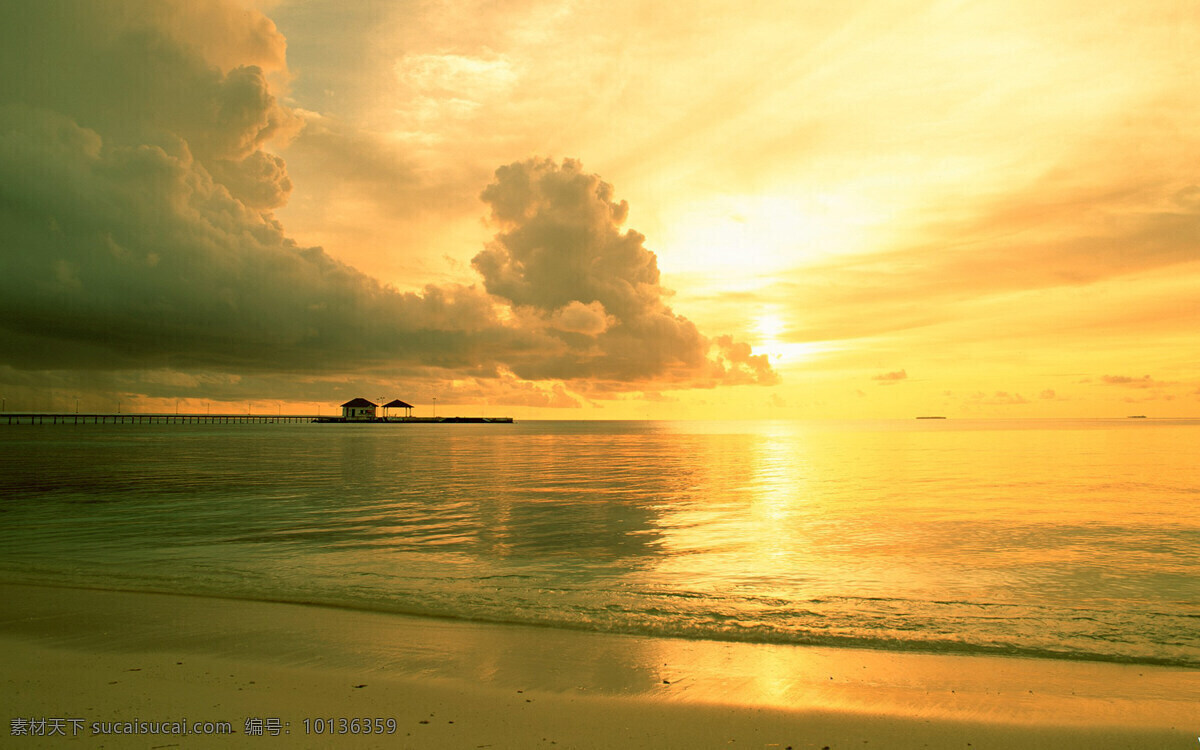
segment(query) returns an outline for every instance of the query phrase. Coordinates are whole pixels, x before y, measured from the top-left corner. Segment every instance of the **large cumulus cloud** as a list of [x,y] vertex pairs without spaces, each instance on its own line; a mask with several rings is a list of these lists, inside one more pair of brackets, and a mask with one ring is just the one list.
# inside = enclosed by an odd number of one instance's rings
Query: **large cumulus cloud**
[[[30,367],[67,366],[77,357],[81,366],[131,367],[149,365],[322,369],[347,365],[368,366],[420,355],[429,363],[447,367],[469,367],[490,348],[512,346],[522,332],[498,326],[487,299],[475,290],[451,287],[427,289],[423,295],[398,293],[343,265],[318,248],[297,248],[277,223],[238,200],[195,163],[183,141],[170,150],[150,145],[110,148],[101,137],[58,114],[17,105],[0,105],[0,222],[6,237],[0,264],[0,304],[9,362]],[[57,347],[53,342],[69,343],[79,348]]]
[[228,372],[442,372],[451,377],[584,381],[682,387],[774,380],[766,360],[728,338],[708,339],[663,303],[656,260],[636,232],[620,230],[626,207],[612,201],[611,188],[573,162],[527,161],[502,168],[484,193],[500,232],[474,262],[485,287],[428,286],[420,294],[399,292],[341,263],[322,249],[297,246],[269,211],[285,202],[292,186],[281,151],[303,123],[272,94],[271,75],[284,76],[284,40],[267,18],[234,5],[113,0],[93,3],[47,2],[14,6],[0,38],[0,364],[30,370],[127,370],[143,368]]
[[48,0],[36,3],[7,3],[0,39],[0,102],[17,102],[64,115],[82,127],[102,134],[106,145],[117,147],[148,145],[170,147],[182,140],[203,170],[220,177],[231,194],[250,205],[268,208],[280,205],[291,188],[280,159],[262,150],[271,141],[283,142],[300,127],[300,120],[278,102],[268,86],[267,73],[283,68],[285,41],[268,19],[227,2],[190,3],[147,0],[99,0],[87,3]]
[[[691,321],[674,313],[665,303],[656,256],[644,246],[645,238],[634,230],[621,230],[627,214],[627,203],[613,201],[613,187],[572,160],[532,159],[500,168],[493,183],[481,195],[492,208],[492,218],[501,231],[472,261],[488,292],[507,301],[525,317],[544,322],[547,331],[563,342],[560,355],[518,364],[517,374],[533,378],[587,377],[627,381],[656,377],[684,382],[707,378],[714,382],[774,382],[775,376],[764,355],[751,356],[747,345],[736,346],[727,338],[714,342],[702,335]],[[715,345],[716,357],[709,359]]]

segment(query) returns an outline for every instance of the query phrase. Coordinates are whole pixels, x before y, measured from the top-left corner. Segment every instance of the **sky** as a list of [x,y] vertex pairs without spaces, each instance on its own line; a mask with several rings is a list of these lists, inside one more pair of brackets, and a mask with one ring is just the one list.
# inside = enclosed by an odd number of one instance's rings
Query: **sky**
[[348,398],[405,399],[419,416],[437,413],[560,419],[654,419],[1200,416],[1200,64],[1200,17],[1187,2],[982,1],[688,2],[269,0],[1,1],[7,21],[0,30],[0,395],[5,410],[331,413]]

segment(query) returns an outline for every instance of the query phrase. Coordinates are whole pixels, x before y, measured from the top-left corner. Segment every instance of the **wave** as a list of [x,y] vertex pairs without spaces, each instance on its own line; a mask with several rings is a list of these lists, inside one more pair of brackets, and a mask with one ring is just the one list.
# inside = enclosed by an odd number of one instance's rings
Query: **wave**
[[[1020,639],[1000,627],[992,639],[937,635],[947,627],[945,622],[926,627],[911,619],[901,628],[891,631],[843,632],[848,625],[827,623],[825,628],[797,626],[786,629],[776,624],[750,621],[735,612],[708,612],[707,617],[683,616],[670,609],[635,609],[608,602],[586,611],[531,607],[488,607],[485,602],[458,600],[453,607],[438,606],[438,600],[346,596],[328,591],[319,594],[255,590],[240,591],[194,586],[155,585],[147,581],[126,581],[119,585],[106,585],[99,582],[5,571],[4,582],[64,588],[195,597],[321,607],[399,616],[659,638],[788,646],[866,649],[878,651],[963,656],[988,656],[1129,664],[1200,670],[1200,643],[1196,638],[1199,615],[1156,613],[1161,636],[1180,638],[1140,643],[1082,636],[1072,640],[1070,649]],[[1021,605],[1001,603],[919,601],[881,597],[820,597],[792,606],[828,603],[902,603],[918,610],[922,605],[953,604],[977,608],[1022,609]],[[1118,617],[1118,613],[1076,609],[1092,613],[1076,619],[1106,622]],[[813,610],[797,608],[792,612],[821,616]],[[992,621],[1017,626],[1013,617]],[[1164,627],[1164,620],[1176,621],[1174,627]],[[1062,640],[1060,636],[1047,636],[1046,641]],[[491,576],[494,580],[515,576]],[[1095,648],[1082,647],[1090,641]]]

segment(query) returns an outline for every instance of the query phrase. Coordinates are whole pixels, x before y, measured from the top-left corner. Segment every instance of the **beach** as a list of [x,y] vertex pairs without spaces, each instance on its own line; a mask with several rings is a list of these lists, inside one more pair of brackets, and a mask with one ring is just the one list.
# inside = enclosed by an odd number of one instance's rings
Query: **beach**
[[[709,747],[794,748],[1186,748],[1196,741],[1200,672],[1181,668],[996,657],[959,656],[669,639],[445,620],[282,603],[5,584],[0,589],[0,633],[11,735],[22,718],[62,731],[65,736],[10,736],[10,746],[215,747],[252,745],[447,748],[705,748]],[[173,722],[187,722],[189,734],[105,734],[119,730],[170,730]],[[231,733],[201,737],[196,722],[227,723]],[[368,719],[383,732],[367,734],[353,719]]]

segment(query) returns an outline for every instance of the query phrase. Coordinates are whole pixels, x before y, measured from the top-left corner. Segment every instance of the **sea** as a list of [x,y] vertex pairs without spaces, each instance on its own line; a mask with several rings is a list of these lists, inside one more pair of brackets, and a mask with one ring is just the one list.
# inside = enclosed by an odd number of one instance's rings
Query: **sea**
[[386,613],[688,639],[870,648],[890,651],[1000,655],[1200,667],[1200,420],[946,420],[835,422],[528,421],[511,424],[76,424],[0,426],[0,581],[314,604]]

